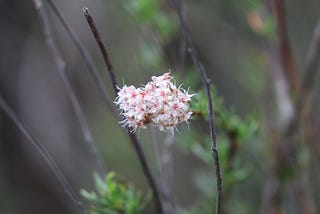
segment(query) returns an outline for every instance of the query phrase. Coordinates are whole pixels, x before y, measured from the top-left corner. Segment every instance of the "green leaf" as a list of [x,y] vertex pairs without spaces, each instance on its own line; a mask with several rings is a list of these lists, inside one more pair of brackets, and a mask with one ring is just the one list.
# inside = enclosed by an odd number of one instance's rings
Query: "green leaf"
[[98,174],[98,173],[95,172],[94,175],[94,177],[96,188],[99,192],[100,194],[104,192],[108,192],[108,188],[106,184],[101,178]]
[[145,197],[143,197],[142,192],[136,191],[133,185],[122,182],[114,172],[109,172],[104,180],[96,173],[94,173],[94,177],[96,192],[89,192],[85,190],[81,190],[81,195],[90,202],[90,214],[137,214],[141,212],[145,206],[150,200],[149,194]]

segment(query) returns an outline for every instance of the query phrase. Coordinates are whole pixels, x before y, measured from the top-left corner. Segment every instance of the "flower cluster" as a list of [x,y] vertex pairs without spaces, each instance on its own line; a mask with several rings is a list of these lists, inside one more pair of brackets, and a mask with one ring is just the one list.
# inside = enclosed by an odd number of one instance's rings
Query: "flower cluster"
[[146,124],[152,124],[158,126],[163,132],[168,130],[173,132],[176,125],[182,122],[187,122],[191,118],[192,112],[190,111],[188,103],[193,95],[187,93],[189,92],[177,86],[172,82],[173,77],[168,73],[166,73],[161,76],[152,76],[152,81],[147,83],[144,87],[137,88],[133,86],[128,86],[124,85],[119,91],[115,102],[119,107],[124,118],[122,122],[124,125],[128,127],[134,132],[139,128],[146,128]]

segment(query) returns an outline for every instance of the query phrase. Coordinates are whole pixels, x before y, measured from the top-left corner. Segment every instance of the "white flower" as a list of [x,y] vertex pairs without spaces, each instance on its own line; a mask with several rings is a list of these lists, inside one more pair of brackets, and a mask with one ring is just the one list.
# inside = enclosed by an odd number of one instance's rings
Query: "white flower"
[[182,89],[181,86],[177,87],[172,81],[173,77],[168,73],[166,73],[161,76],[152,76],[152,81],[147,83],[144,87],[137,88],[133,86],[128,86],[124,85],[118,92],[115,102],[118,106],[124,119],[122,122],[125,126],[130,128],[133,133],[139,128],[146,128],[146,124],[152,124],[158,126],[160,130],[173,132],[175,127],[180,123],[184,122],[188,122],[192,115],[188,103],[193,95],[189,94],[186,90]]

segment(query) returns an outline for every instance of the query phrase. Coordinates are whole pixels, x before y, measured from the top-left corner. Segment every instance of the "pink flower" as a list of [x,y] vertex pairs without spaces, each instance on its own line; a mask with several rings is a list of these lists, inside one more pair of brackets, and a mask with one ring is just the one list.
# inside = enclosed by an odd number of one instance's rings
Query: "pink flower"
[[169,131],[174,132],[174,129],[179,123],[186,122],[191,118],[192,112],[190,111],[188,103],[193,95],[179,86],[178,89],[172,81],[173,77],[168,73],[166,73],[161,76],[152,76],[152,81],[147,83],[144,87],[136,88],[133,86],[128,86],[124,85],[118,92],[115,102],[119,107],[121,114],[124,118],[122,122],[126,127],[130,128],[133,133],[139,128],[146,128],[146,125],[151,124],[158,126],[161,131]]

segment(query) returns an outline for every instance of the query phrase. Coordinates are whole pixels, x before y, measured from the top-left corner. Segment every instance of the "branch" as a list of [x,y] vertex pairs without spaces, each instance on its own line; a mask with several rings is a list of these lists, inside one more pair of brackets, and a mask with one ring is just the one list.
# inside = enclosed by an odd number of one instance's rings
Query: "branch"
[[36,137],[32,135],[32,133],[26,128],[27,126],[25,125],[19,120],[17,115],[6,102],[2,97],[1,95],[0,97],[0,107],[16,125],[19,129],[27,138],[38,151],[48,164],[52,171],[59,181],[62,186],[65,193],[76,206],[78,207],[82,214],[88,214],[88,213],[84,208],[82,203],[77,197],[64,175],[49,153]]
[[304,76],[302,84],[302,93],[307,92],[311,92],[313,89],[315,85],[315,79],[318,70],[317,69],[319,63],[320,55],[320,20],[318,20],[317,26],[316,26],[310,46],[308,51],[307,58],[306,62],[307,62]]
[[318,154],[320,151],[320,147],[317,140],[316,135],[316,126],[312,114],[313,94],[315,86],[315,82],[318,69],[317,70],[320,58],[320,19],[319,19],[312,38],[308,52],[306,62],[306,66],[304,75],[302,83],[302,87],[298,99],[296,107],[297,109],[297,116],[296,121],[292,121],[292,123],[298,123],[301,118],[304,122],[304,130],[307,144],[308,144],[312,153],[314,157],[317,161],[320,166],[320,158]]
[[[163,209],[161,204],[159,192],[158,187],[155,182],[147,163],[146,158],[141,147],[139,142],[135,134],[130,132],[126,131],[138,157],[144,173],[146,177],[153,192],[155,206],[158,214],[163,214]],[[119,93],[118,92],[116,77],[114,71],[113,67],[106,48],[105,47],[100,35],[97,29],[93,19],[89,12],[88,8],[83,8],[84,14],[90,28],[100,49],[102,55],[106,64],[109,75],[111,79],[115,94]]]
[[199,74],[201,78],[206,94],[208,102],[209,125],[211,141],[211,148],[216,170],[217,188],[216,210],[215,213],[218,214],[221,212],[222,190],[222,182],[221,173],[217,148],[215,128],[215,122],[214,112],[211,93],[210,88],[210,81],[202,64],[199,59],[198,55],[194,46],[193,40],[186,19],[183,15],[182,11],[178,4],[177,0],[172,0],[173,3],[178,15],[184,36],[186,40],[188,47],[188,51]]
[[290,91],[296,94],[299,92],[300,84],[298,74],[295,66],[292,52],[288,36],[286,23],[285,16],[285,10],[283,0],[272,0],[272,5],[277,23],[277,28],[279,40],[279,49],[281,58],[282,68],[287,80],[288,80],[290,88]]
[[317,68],[319,63],[320,57],[320,19],[319,19],[312,38],[308,52],[306,62],[306,66],[304,76],[302,81],[302,85],[298,99],[295,106],[297,112],[295,118],[291,122],[288,127],[288,132],[287,130],[288,135],[296,131],[297,128],[299,127],[301,116],[306,116],[302,114],[307,114],[308,110],[313,102],[312,96],[315,85],[315,81],[317,72]]
[[79,39],[72,29],[67,23],[61,12],[55,5],[52,0],[47,0],[48,3],[51,8],[56,15],[70,37],[72,41],[76,47],[79,51],[82,58],[83,58],[84,62],[88,69],[97,86],[99,91],[102,96],[104,102],[107,106],[109,110],[114,114],[112,115],[118,115],[113,106],[113,103],[108,96],[107,91],[105,87],[101,77],[91,57],[88,52],[80,41]]
[[56,63],[58,67],[58,72],[61,77],[66,88],[67,93],[71,102],[72,106],[79,121],[85,141],[90,149],[91,153],[95,160],[97,164],[98,170],[102,176],[106,173],[103,163],[103,161],[94,144],[92,135],[90,131],[89,126],[80,103],[71,84],[71,81],[66,68],[66,64],[62,57],[62,55],[59,50],[54,39],[50,26],[47,13],[45,9],[41,0],[33,0],[34,6],[38,13],[41,22],[42,28],[46,41],[48,47],[51,52]]
[[89,12],[88,8],[83,8],[84,14],[87,21],[94,36],[97,43],[99,47],[105,63],[107,67],[108,72],[111,79],[115,93],[116,95],[118,91],[117,84],[118,86],[117,82],[113,67],[107,51],[107,50],[104,45],[100,35],[96,27],[93,19]]

